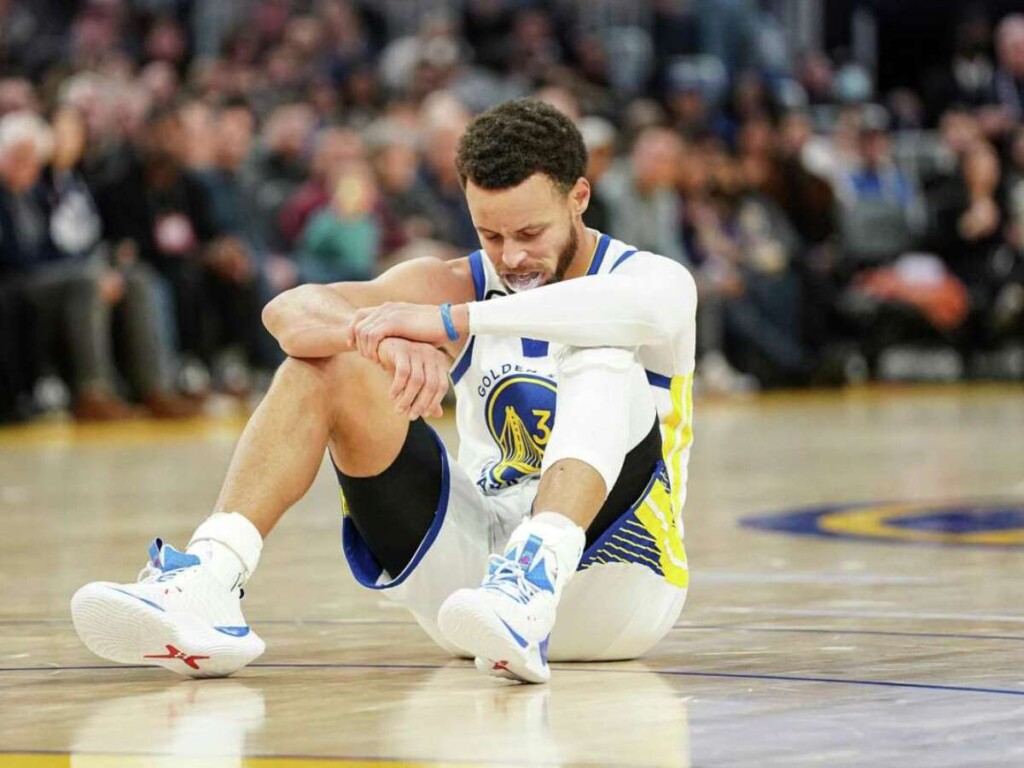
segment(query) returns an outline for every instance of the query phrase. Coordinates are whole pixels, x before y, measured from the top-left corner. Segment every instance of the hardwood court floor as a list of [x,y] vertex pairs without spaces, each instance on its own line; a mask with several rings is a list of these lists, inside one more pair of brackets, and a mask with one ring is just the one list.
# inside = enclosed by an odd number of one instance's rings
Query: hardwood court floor
[[[676,629],[641,663],[557,665],[550,686],[513,686],[490,681],[438,652],[406,614],[355,586],[340,556],[338,495],[328,470],[270,539],[245,600],[246,616],[268,643],[266,655],[232,679],[191,682],[160,669],[117,667],[94,657],[76,642],[68,616],[68,598],[79,585],[95,579],[131,580],[145,559],[145,545],[158,534],[180,546],[214,499],[240,422],[77,429],[59,425],[0,431],[0,766],[275,766],[495,764],[733,766],[1024,766],[1024,433],[1024,391],[1006,387],[762,397],[740,402],[698,402],[686,521],[692,580],[689,602]],[[801,535],[740,524],[778,512],[845,504],[860,506],[781,519],[767,525],[803,530]]]

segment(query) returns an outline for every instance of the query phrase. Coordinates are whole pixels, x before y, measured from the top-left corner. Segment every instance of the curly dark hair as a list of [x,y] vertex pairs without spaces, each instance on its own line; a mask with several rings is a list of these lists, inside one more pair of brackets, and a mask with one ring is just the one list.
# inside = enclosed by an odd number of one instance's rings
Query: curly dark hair
[[456,165],[463,187],[469,179],[477,186],[489,190],[504,189],[516,186],[537,172],[546,174],[563,194],[567,193],[579,178],[585,175],[587,155],[581,134],[570,118],[546,103],[531,99],[520,99],[503,103],[479,115],[472,120],[459,142]]

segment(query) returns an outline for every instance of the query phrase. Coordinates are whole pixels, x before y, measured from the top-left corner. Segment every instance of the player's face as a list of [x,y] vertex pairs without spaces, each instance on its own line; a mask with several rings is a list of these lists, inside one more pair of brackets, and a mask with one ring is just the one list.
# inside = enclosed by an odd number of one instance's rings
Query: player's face
[[589,197],[589,187],[583,179],[567,194],[562,193],[544,174],[536,173],[516,187],[499,190],[485,190],[467,181],[466,195],[468,205],[484,251],[493,264],[505,285],[513,291],[527,290],[561,280],[577,255],[579,248],[579,216]]

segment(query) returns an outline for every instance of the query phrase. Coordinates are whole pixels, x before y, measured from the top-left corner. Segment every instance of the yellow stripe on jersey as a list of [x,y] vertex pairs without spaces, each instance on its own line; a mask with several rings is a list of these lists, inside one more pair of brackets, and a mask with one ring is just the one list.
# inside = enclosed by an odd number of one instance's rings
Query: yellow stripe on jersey
[[667,581],[675,586],[684,587],[688,586],[688,568],[681,528],[681,519],[683,492],[685,487],[684,466],[693,437],[692,426],[692,397],[693,373],[671,377],[669,390],[671,409],[663,424],[663,458],[668,476],[671,493],[660,483],[656,483],[636,514],[656,543],[660,553],[660,562]]
[[[693,440],[692,423],[692,403],[693,373],[672,377],[669,390],[671,405],[671,410],[664,422],[663,445],[663,456],[669,476],[674,498],[680,500],[685,484],[683,477],[683,461]],[[682,505],[676,504],[677,513]]]
[[685,549],[674,508],[673,498],[665,484],[656,482],[645,500],[637,509],[635,514],[650,535],[654,537],[659,553],[659,564],[666,580],[673,585],[684,589],[688,586],[689,574]]

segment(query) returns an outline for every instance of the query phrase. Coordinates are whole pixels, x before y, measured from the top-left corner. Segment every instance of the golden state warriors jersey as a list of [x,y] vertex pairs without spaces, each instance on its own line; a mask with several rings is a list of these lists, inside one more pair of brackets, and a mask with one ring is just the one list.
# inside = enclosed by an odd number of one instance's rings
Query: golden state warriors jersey
[[[450,371],[457,397],[456,418],[460,441],[458,461],[485,494],[496,494],[513,486],[539,477],[544,452],[557,418],[557,344],[532,339],[501,336],[471,336]],[[664,523],[678,526],[677,533],[681,537],[689,452],[692,439],[692,392],[695,346],[694,326],[690,323],[683,337],[661,345],[638,348],[638,354],[652,389],[662,432],[664,465],[671,497],[664,500],[669,519]],[[602,233],[598,238],[586,276],[614,273],[619,270],[642,277],[645,264],[664,257],[635,249]],[[481,250],[469,255],[476,301],[484,301],[510,292]]]

